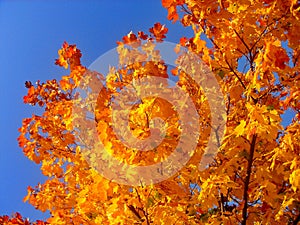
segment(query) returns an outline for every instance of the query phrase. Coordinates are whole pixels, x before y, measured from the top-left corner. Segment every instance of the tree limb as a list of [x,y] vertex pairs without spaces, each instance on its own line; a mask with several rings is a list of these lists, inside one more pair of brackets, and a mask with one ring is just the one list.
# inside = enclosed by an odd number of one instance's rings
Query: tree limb
[[250,147],[250,154],[249,154],[247,170],[244,187],[243,197],[244,207],[243,205],[242,216],[242,220],[241,225],[246,225],[248,214],[247,209],[248,211],[248,193],[250,181],[250,177],[251,177],[253,161],[255,148],[256,141],[257,135],[255,135],[257,134],[253,135]]

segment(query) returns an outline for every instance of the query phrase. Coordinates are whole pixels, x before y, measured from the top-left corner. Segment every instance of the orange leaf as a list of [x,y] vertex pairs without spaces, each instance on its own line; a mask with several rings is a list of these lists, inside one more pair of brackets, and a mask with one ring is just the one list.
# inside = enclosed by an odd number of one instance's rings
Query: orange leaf
[[161,25],[160,23],[156,23],[155,22],[154,27],[153,27],[149,29],[150,33],[152,33],[156,39],[158,41],[162,41],[163,38],[166,38],[165,34],[168,32],[168,28],[165,27],[165,25]]

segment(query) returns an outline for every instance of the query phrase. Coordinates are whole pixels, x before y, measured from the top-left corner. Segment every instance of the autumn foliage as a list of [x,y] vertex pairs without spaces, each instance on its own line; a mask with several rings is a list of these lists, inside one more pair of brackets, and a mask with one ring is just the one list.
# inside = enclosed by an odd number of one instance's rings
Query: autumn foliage
[[8,215],[2,216],[0,216],[0,224],[13,225],[46,225],[49,223],[40,220],[34,221],[36,222],[31,222],[27,219],[22,218],[21,214],[19,213],[15,213],[13,216],[9,217]]
[[[143,140],[150,136],[150,121],[159,116],[166,122],[165,135],[161,144],[147,152],[126,146],[114,133],[112,126],[112,107],[110,103],[127,84],[147,76],[162,78],[176,77],[177,85],[188,93],[199,114],[200,137],[193,155],[186,165],[172,177],[157,184],[131,186],[117,183],[100,175],[92,164],[83,156],[82,148],[77,139],[78,131],[74,126],[74,92],[86,74],[91,73],[80,61],[81,53],[78,48],[65,42],[60,50],[56,64],[69,70],[69,74],[60,79],[34,83],[26,82],[28,92],[24,99],[25,104],[37,105],[43,109],[43,114],[24,119],[20,129],[19,144],[28,158],[40,165],[44,175],[49,177],[47,181],[34,187],[28,187],[28,195],[23,199],[42,211],[50,211],[51,217],[46,221],[51,224],[245,224],[287,224],[296,225],[300,220],[300,78],[299,74],[300,62],[300,3],[295,0],[235,0],[212,0],[206,1],[186,0],[162,0],[162,4],[168,11],[168,19],[193,29],[194,33],[192,37],[182,37],[178,45],[199,56],[215,75],[222,90],[225,109],[226,128],[223,139],[218,142],[218,152],[207,168],[199,171],[198,164],[203,155],[212,126],[208,101],[203,91],[192,78],[179,67],[171,68],[162,60],[155,60],[160,54],[153,50],[155,45],[163,42],[169,29],[157,22],[148,32],[128,33],[117,45],[120,62],[133,56],[129,54],[142,46],[146,54],[137,57],[153,58],[145,63],[135,59],[131,64],[121,68],[110,68],[109,74],[95,74],[106,82],[97,99],[94,122],[100,139],[110,154],[126,163],[143,166],[163,161],[174,149],[182,132],[176,110],[164,99],[156,97],[147,98],[132,107],[128,118],[131,132],[137,138]],[[1,218],[4,224],[28,224],[10,222],[21,220],[18,215],[15,219]],[[288,119],[283,119],[286,112],[293,116]],[[89,158],[98,158],[91,154]]]

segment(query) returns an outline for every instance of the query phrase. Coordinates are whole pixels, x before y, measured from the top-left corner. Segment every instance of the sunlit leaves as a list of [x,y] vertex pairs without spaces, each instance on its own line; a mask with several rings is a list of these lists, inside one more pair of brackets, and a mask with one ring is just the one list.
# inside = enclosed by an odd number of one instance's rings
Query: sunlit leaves
[[177,6],[180,5],[184,4],[184,1],[182,0],[162,0],[162,3],[163,7],[167,8],[168,10],[168,14],[167,18],[172,21],[175,22],[179,19],[179,16],[177,10]]
[[72,71],[75,67],[80,65],[80,60],[81,54],[80,50],[76,48],[76,45],[70,45],[66,42],[64,42],[62,48],[58,50],[58,52],[59,58],[54,63],[67,69],[69,65]]
[[294,170],[292,174],[290,175],[289,180],[292,186],[293,191],[296,192],[298,189],[299,191],[300,185],[300,169],[296,169],[298,170]]
[[266,67],[271,64],[273,64],[280,69],[284,69],[286,65],[289,61],[289,58],[285,51],[281,46],[281,44],[279,40],[277,40],[273,42],[272,40],[268,40],[266,44],[265,51],[264,59],[265,65]]

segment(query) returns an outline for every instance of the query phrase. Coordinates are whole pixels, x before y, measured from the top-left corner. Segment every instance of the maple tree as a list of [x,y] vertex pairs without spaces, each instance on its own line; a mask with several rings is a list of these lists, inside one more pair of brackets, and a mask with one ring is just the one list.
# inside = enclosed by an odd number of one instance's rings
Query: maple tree
[[[24,99],[24,103],[41,106],[43,114],[24,119],[20,129],[19,144],[27,158],[41,165],[41,172],[50,179],[34,187],[28,187],[28,195],[23,199],[42,211],[49,210],[51,217],[46,221],[51,224],[249,224],[297,224],[300,220],[300,130],[300,81],[299,70],[300,22],[299,17],[300,3],[296,0],[211,0],[207,1],[185,0],[163,0],[162,4],[168,11],[168,19],[193,28],[193,37],[182,37],[175,49],[185,48],[198,57],[214,74],[223,95],[213,98],[222,98],[225,103],[224,113],[220,112],[220,118],[225,118],[224,138],[216,142],[218,151],[208,166],[200,170],[198,166],[205,153],[209,136],[218,128],[213,126],[209,98],[187,71],[200,64],[179,64],[171,69],[154,48],[165,40],[168,29],[158,22],[149,30],[149,34],[142,32],[127,34],[118,44],[119,63],[124,66],[110,69],[107,75],[92,71],[80,64],[81,52],[76,46],[65,42],[60,50],[56,64],[70,70],[69,75],[63,76],[60,81],[50,80],[44,83],[38,81],[34,86],[30,81],[26,82],[28,92]],[[197,139],[191,134],[185,135],[187,142],[196,142],[193,154],[186,164],[169,178],[153,184],[128,185],[108,179],[96,169],[107,162],[93,151],[84,151],[95,137],[100,139],[108,153],[124,163],[141,167],[163,161],[174,151],[185,131],[179,122],[192,117],[201,137]],[[132,104],[129,109],[119,110],[118,118],[128,120],[129,131],[122,131],[126,141],[131,143],[149,138],[159,128],[164,130],[163,138],[159,135],[153,136],[160,141],[154,148],[144,152],[139,149],[142,145],[130,147],[115,133],[112,101],[120,97],[129,84],[148,76],[154,77],[154,86],[164,89],[170,85],[161,79],[174,77],[178,86],[187,93],[200,117],[194,118],[189,114],[181,118],[178,111],[187,112],[189,106],[179,93],[171,93],[180,105],[176,108],[159,96],[144,97],[140,102]],[[93,95],[94,85],[85,77],[91,77],[107,84],[93,98],[97,100],[93,111],[89,107],[89,98],[82,100],[75,94],[79,87]],[[289,109],[295,115],[287,126],[282,125],[282,117]],[[76,124],[96,127],[96,133],[81,133]],[[95,119],[85,121],[80,115],[92,111]],[[155,127],[150,123],[160,117],[165,123]],[[10,224],[17,224],[5,217],[0,218]],[[127,180],[138,175],[128,172]],[[118,165],[109,165],[112,171],[117,170]],[[143,91],[137,86],[133,86],[138,94]],[[16,220],[24,222],[18,214]],[[189,57],[183,54],[182,58]],[[195,127],[189,126],[187,130]]]

